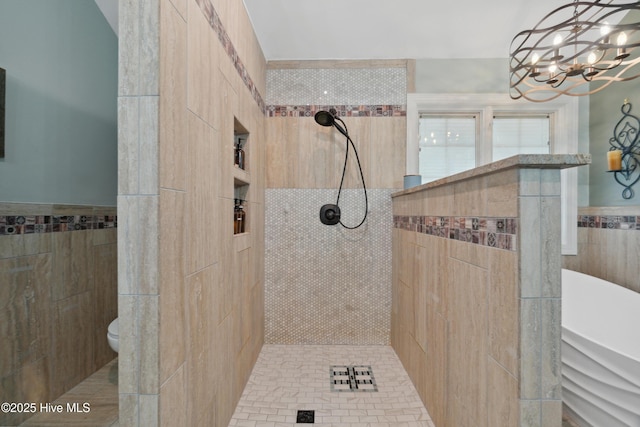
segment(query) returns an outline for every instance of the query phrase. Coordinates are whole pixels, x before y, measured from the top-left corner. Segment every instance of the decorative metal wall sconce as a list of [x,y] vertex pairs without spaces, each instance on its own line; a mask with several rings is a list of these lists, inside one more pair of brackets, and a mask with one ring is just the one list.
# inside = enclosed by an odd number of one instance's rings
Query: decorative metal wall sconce
[[634,192],[632,188],[640,179],[640,144],[638,144],[640,125],[640,119],[630,113],[632,106],[626,99],[621,108],[623,116],[618,122],[614,128],[613,137],[608,141],[611,147],[607,153],[608,167],[608,171],[614,174],[614,178],[619,184],[623,186],[622,197],[625,199],[630,199],[634,196]]
[[5,158],[5,100],[6,70],[0,67],[0,158]]

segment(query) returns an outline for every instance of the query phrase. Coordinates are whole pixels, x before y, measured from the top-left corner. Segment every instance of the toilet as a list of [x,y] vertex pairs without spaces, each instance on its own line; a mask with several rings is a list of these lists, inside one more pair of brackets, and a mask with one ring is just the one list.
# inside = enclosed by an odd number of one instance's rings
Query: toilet
[[118,341],[119,337],[118,332],[118,317],[109,324],[108,328],[108,332],[107,336],[108,342],[113,351],[118,353],[119,349],[119,345]]

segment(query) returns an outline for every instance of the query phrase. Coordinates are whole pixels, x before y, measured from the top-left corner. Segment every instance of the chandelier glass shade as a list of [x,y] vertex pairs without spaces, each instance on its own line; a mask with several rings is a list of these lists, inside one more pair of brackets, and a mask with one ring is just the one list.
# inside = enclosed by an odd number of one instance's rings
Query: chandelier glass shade
[[597,1],[575,1],[560,7],[545,16],[533,29],[520,32],[512,39],[510,51],[510,96],[514,99],[524,98],[531,101],[540,102],[552,100],[562,95],[578,96],[587,95],[600,91],[613,82],[630,80],[640,76],[640,67],[634,68],[640,61],[640,50],[634,51],[640,44],[640,2],[613,3]]

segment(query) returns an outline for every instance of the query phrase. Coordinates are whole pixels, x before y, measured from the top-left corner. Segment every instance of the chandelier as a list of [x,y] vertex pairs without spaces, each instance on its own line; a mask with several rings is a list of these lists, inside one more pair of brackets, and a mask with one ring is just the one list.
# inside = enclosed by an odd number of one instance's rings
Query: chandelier
[[540,102],[552,100],[562,95],[578,96],[587,95],[600,91],[613,82],[630,80],[640,76],[640,70],[631,70],[640,60],[639,52],[633,52],[633,48],[640,46],[640,2],[620,3],[577,0],[549,12],[533,29],[519,32],[511,42],[510,65],[510,96],[514,99],[524,98],[531,101]]

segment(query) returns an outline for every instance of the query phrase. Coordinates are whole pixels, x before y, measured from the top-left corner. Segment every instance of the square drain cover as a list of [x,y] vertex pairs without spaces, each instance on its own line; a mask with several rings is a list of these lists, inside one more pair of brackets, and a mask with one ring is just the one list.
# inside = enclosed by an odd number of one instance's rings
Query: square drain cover
[[308,423],[313,424],[315,416],[314,415],[314,410],[298,410],[297,414],[296,423]]
[[342,392],[342,391],[361,392],[377,392],[378,390],[372,370],[370,366],[360,365],[347,366],[345,365],[340,365],[336,366],[331,366],[330,368],[331,384],[330,382],[331,391]]

